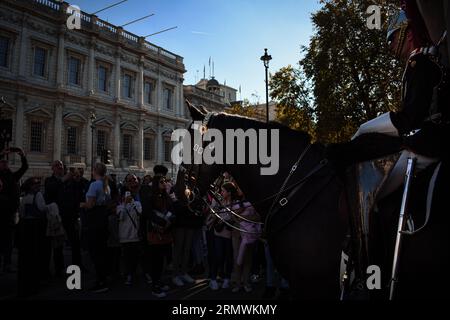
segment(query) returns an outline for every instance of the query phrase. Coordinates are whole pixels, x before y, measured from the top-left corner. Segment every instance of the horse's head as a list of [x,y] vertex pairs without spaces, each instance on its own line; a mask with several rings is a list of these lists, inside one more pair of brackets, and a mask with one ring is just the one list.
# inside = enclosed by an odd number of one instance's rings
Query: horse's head
[[[248,200],[253,203],[258,212],[262,215],[268,211],[283,181],[287,176],[296,160],[310,144],[310,137],[306,133],[292,130],[279,123],[267,123],[246,117],[222,113],[208,112],[205,108],[194,106],[187,102],[190,113],[193,120],[183,139],[183,159],[177,179],[177,190],[178,198],[184,201],[194,211],[199,211],[204,203],[204,196],[210,191],[213,181],[224,172],[228,172],[233,176]],[[302,162],[302,168],[306,169],[322,159],[312,159],[312,153],[308,152],[307,164]]]
[[188,141],[192,142],[189,147],[191,155],[189,161],[183,160],[178,173],[176,187],[177,198],[180,199],[194,212],[200,212],[204,206],[203,198],[209,189],[212,183],[219,175],[224,166],[216,165],[209,165],[202,161],[199,163],[195,159],[195,153],[201,154],[204,147],[203,142],[197,143],[194,138],[197,135],[202,135],[207,129],[211,114],[202,106],[197,107],[186,101],[193,121],[189,124],[188,133],[192,138]]

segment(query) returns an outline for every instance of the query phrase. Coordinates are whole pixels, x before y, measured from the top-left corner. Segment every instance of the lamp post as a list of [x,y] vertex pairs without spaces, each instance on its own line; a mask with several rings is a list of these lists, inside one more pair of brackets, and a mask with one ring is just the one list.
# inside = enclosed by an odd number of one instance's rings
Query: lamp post
[[265,73],[266,93],[266,121],[268,124],[269,120],[269,101],[268,82],[268,73],[269,63],[272,59],[272,55],[268,55],[267,50],[268,50],[266,47],[265,52],[265,54],[260,58],[262,62],[263,61],[265,69]]
[[96,156],[95,157],[94,138],[96,126],[95,125],[96,115],[94,111],[93,112],[92,110],[90,119],[91,121],[91,130],[92,134],[91,141],[91,153],[92,151],[91,158],[91,171],[93,175],[93,172],[95,164],[95,160]]
[[[5,96],[1,96],[0,99],[0,153],[5,148],[9,148],[9,144],[12,140],[12,130],[13,124],[11,119],[6,119],[8,118],[3,119],[3,110],[5,106],[12,107],[6,100]],[[9,154],[6,154],[6,159],[9,160]]]

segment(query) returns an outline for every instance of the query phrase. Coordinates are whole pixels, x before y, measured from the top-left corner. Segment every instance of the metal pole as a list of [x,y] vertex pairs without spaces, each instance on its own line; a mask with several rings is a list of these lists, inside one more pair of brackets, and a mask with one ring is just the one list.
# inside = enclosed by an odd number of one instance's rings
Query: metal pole
[[92,133],[92,138],[91,136],[92,142],[92,151],[91,168],[91,172],[93,173],[95,165],[95,156],[94,152],[95,150],[94,146],[94,142],[95,126],[93,122],[92,123],[91,127]]
[[93,13],[92,14],[92,15],[96,15],[101,12],[116,6],[128,1],[129,0],[124,0],[119,2],[108,6]]
[[145,38],[159,34],[165,32],[172,30],[177,28],[177,26],[174,27],[162,30],[158,32],[144,36],[144,38]]
[[269,123],[269,101],[268,84],[268,65],[265,65],[265,69],[266,87],[266,123]]
[[94,143],[95,125],[96,116],[94,112],[92,112],[91,117],[91,128],[92,132],[91,137],[91,153],[92,151],[91,158],[91,172],[93,176],[93,174],[95,163],[95,152]]
[[394,252],[393,264],[391,281],[390,286],[390,293],[389,300],[393,300],[396,288],[398,281],[398,277],[400,257],[400,253],[403,233],[406,221],[405,216],[407,213],[407,207],[411,184],[414,173],[415,166],[417,159],[415,158],[409,158],[407,167],[404,192],[401,205],[400,214],[397,233],[396,242]]
[[125,24],[121,26],[122,28],[129,25],[143,20],[150,17],[156,15],[152,13],[152,14],[146,16],[132,21]]

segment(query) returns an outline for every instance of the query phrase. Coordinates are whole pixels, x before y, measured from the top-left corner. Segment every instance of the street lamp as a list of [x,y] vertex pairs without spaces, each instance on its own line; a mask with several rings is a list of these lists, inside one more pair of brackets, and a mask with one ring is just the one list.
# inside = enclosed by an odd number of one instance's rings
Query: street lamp
[[263,61],[265,69],[266,95],[266,122],[269,123],[269,101],[268,82],[268,73],[269,63],[272,59],[272,55],[268,55],[267,50],[268,50],[266,47],[265,52],[265,54],[260,58],[262,62]]
[[[5,100],[7,99],[3,96],[1,96],[0,99],[0,151],[3,151],[4,148],[9,148],[9,144],[12,140],[12,130],[13,124],[12,119],[8,119],[5,115],[5,119],[3,119],[3,111],[5,106],[9,107],[13,107]],[[6,158],[8,161],[9,156],[7,153]]]
[[91,141],[91,148],[92,152],[91,157],[91,169],[93,175],[93,172],[95,164],[95,155],[94,150],[95,152],[94,143],[94,138],[96,126],[95,127],[96,115],[94,111],[92,111],[91,114],[90,118],[91,122],[91,130],[92,134]]

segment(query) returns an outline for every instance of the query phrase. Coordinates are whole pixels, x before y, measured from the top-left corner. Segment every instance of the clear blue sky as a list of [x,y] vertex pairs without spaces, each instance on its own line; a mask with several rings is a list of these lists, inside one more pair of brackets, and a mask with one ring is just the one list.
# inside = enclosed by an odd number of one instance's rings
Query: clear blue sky
[[[175,26],[179,28],[152,37],[147,40],[176,54],[183,56],[186,69],[184,84],[192,84],[203,76],[203,66],[206,66],[206,77],[209,77],[209,56],[214,61],[216,78],[221,84],[226,80],[227,85],[237,88],[242,87],[242,99],[247,98],[252,102],[256,101],[254,94],[258,96],[261,103],[265,102],[264,68],[260,58],[264,52],[264,48],[268,48],[273,58],[270,65],[270,71],[274,72],[280,68],[289,64],[295,65],[300,58],[300,46],[308,44],[313,31],[310,15],[320,8],[319,0],[153,0],[129,0],[129,1],[98,14],[99,18],[106,20],[116,25],[121,25],[154,12],[154,16],[126,27],[125,29],[140,36],[146,35]],[[119,0],[69,0],[70,4],[78,5],[83,11],[91,13],[117,2]]]

